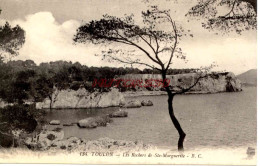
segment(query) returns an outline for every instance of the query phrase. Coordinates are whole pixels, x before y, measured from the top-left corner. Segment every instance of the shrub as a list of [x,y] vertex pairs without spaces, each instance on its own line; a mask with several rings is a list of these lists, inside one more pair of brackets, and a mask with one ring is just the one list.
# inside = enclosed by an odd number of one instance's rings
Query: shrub
[[[32,133],[36,128],[38,124],[38,122],[43,116],[43,111],[37,110],[35,109],[35,105],[28,105],[24,104],[22,105],[14,104],[16,105],[9,106],[2,108],[0,108],[0,133],[1,131],[0,140],[0,146],[4,146],[1,144],[7,140],[7,136],[12,138],[16,137],[18,137],[14,135],[14,131],[20,130],[22,132],[28,133]],[[7,146],[5,147],[9,147],[11,146]]]
[[55,135],[51,134],[49,134],[48,133],[47,138],[52,141],[56,138]]

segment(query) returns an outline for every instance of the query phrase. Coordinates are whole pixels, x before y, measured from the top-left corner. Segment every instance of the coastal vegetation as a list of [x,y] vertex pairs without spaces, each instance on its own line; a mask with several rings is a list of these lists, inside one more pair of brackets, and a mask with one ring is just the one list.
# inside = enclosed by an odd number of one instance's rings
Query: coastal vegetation
[[[2,147],[19,146],[19,142],[25,134],[36,132],[41,133],[43,124],[47,123],[42,119],[44,116],[44,112],[36,109],[36,103],[41,102],[47,98],[51,103],[54,102],[52,96],[55,91],[70,90],[76,91],[80,89],[84,89],[90,93],[97,91],[101,93],[111,91],[106,87],[100,87],[92,88],[92,82],[96,79],[113,79],[119,76],[130,74],[160,74],[165,81],[167,75],[171,75],[193,73],[200,73],[200,69],[172,69],[171,67],[174,56],[185,61],[186,58],[179,46],[180,39],[186,36],[193,37],[189,30],[184,30],[180,25],[176,25],[170,14],[170,10],[160,10],[155,6],[151,6],[151,9],[142,12],[144,27],[136,25],[132,15],[122,18],[106,15],[100,20],[93,20],[85,25],[79,27],[74,39],[75,42],[84,43],[90,41],[95,44],[110,43],[114,42],[132,46],[139,50],[139,52],[127,51],[127,59],[122,59],[115,56],[116,53],[122,55],[125,50],[110,49],[102,52],[102,57],[110,59],[111,63],[115,61],[131,66],[126,68],[104,67],[91,67],[77,63],[63,61],[47,62],[37,65],[33,60],[12,60],[13,57],[19,55],[19,50],[25,42],[25,32],[19,25],[12,27],[7,21],[0,29],[0,102],[8,103],[0,110],[0,142]],[[170,117],[179,134],[178,149],[183,151],[183,143],[186,135],[182,129],[180,124],[175,116],[173,108],[173,99],[176,94],[183,94],[195,87],[199,80],[205,76],[199,75],[193,83],[187,87],[180,87],[179,91],[173,92],[167,84],[164,90],[168,95],[168,108]],[[242,22],[251,18],[250,24],[244,30],[254,29],[256,22],[255,20],[256,16],[252,11],[252,6],[247,6],[249,15],[245,18],[242,18]],[[229,21],[233,19],[241,20],[240,16],[235,15],[234,6],[239,6],[240,2],[234,1],[232,9],[225,18]],[[140,51],[152,61],[152,65],[146,61],[142,62],[143,58],[135,58],[131,59],[132,54],[140,53]],[[201,10],[201,6],[207,6],[201,2],[191,10],[190,15],[206,14],[196,9]],[[157,29],[155,26],[169,23],[171,30]],[[128,117],[127,113],[118,112],[120,113],[110,114],[111,117]],[[217,22],[213,19],[213,23],[218,25],[226,24],[226,20],[218,18]],[[138,64],[150,67],[142,70],[132,66]],[[159,56],[162,54],[169,54],[168,58],[166,62]],[[46,139],[53,140],[55,135],[47,135]],[[124,87],[119,87],[120,92],[125,91]],[[153,105],[153,103],[146,104],[142,102],[140,105]],[[145,47],[140,46],[140,41],[147,46]],[[241,28],[235,31],[241,34]],[[230,23],[233,24],[237,25],[235,21]],[[213,29],[218,28],[213,25]]]
[[[77,90],[81,87],[85,87],[86,90],[91,91],[93,90],[92,85],[94,79],[112,79],[117,76],[129,74],[155,74],[159,71],[154,71],[150,69],[145,69],[141,70],[136,68],[131,68],[99,67],[89,67],[85,65],[82,65],[78,62],[75,63],[63,61],[58,61],[46,63],[42,63],[37,65],[31,60],[22,61],[20,60],[16,61],[12,61],[4,62],[3,59],[0,63],[0,67],[1,71],[0,76],[0,85],[1,83],[0,92],[0,98],[5,101],[11,103],[15,102],[18,103],[23,103],[23,100],[29,100],[33,102],[37,102],[41,101],[52,94],[55,86],[58,90],[69,89]],[[168,73],[170,75],[188,73],[192,73],[196,71],[195,69],[170,69]],[[97,87],[101,92],[103,87]]]
[[[152,70],[148,69],[141,70],[136,68],[123,68],[101,67],[89,67],[85,65],[81,65],[79,62],[75,63],[63,61],[44,63],[37,65],[31,60],[21,61],[23,60],[13,61],[8,61],[6,62],[4,58],[1,58],[0,65],[0,101],[11,104],[10,105],[0,109],[1,119],[0,129],[1,141],[1,146],[5,147],[18,146],[17,141],[22,138],[18,138],[26,133],[30,133],[36,130],[37,126],[41,126],[41,123],[45,123],[42,118],[44,117],[44,111],[36,110],[35,104],[44,100],[45,98],[52,99],[52,95],[55,90],[64,90],[68,89],[75,90],[82,88],[89,92],[93,92],[92,83],[94,78],[98,79],[102,78],[111,79],[118,75],[133,74],[151,74],[156,73]],[[175,70],[170,70],[170,74],[174,74],[194,72],[194,69],[179,69]],[[99,87],[94,88],[99,92],[110,91],[109,88]]]
[[203,18],[202,27],[209,30],[217,30],[224,33],[229,33],[233,31],[240,34],[244,31],[253,30],[257,30],[257,0],[200,0],[196,5],[192,7],[186,15],[191,18]]

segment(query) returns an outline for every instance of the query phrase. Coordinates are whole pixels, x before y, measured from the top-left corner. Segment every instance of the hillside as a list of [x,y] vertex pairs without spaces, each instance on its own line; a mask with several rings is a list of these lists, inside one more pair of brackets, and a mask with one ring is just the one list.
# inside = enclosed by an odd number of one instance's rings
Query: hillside
[[238,79],[245,85],[253,86],[257,86],[257,69],[252,69],[248,71],[237,76]]

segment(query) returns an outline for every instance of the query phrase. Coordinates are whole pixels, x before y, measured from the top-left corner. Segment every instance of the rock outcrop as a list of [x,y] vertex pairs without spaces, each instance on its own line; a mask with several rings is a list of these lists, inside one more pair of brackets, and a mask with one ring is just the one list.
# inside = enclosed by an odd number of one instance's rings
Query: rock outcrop
[[125,100],[123,95],[117,90],[119,89],[112,88],[111,91],[107,92],[94,92],[92,93],[87,91],[83,88],[80,89],[76,91],[72,90],[71,89],[58,91],[58,90],[55,91],[52,96],[52,100],[51,101],[48,97],[42,102],[37,103],[36,106],[37,109],[50,108],[58,109],[65,108],[102,108],[114,106],[121,106],[125,104]]
[[[202,75],[200,75],[196,73],[180,74],[174,75],[167,75],[167,79],[169,80],[169,85],[171,90],[177,92],[181,91],[183,89],[188,88],[193,85],[197,82],[195,86],[187,92],[185,93],[208,93],[229,92],[233,92],[242,91],[241,83],[239,79],[237,79],[235,75],[233,73],[229,72],[224,72],[226,73],[212,73],[208,74],[202,78],[201,78],[197,83],[198,78]],[[153,91],[156,92],[162,90],[163,88],[162,84],[158,87],[158,83],[157,83],[151,80],[159,80],[161,79],[161,75],[157,74],[129,74],[120,77],[121,79],[140,80],[144,83],[148,81],[150,86],[146,86],[142,87],[138,86],[133,87],[129,86],[129,90],[128,88],[127,91],[130,91],[134,89],[135,92],[149,91]],[[150,95],[152,94],[147,94]]]
[[[188,92],[190,93],[208,93],[229,92],[233,92],[242,91],[241,81],[237,79],[233,73],[229,72],[230,73],[212,73],[205,76],[202,77],[204,78],[199,79],[198,83]],[[199,75],[195,73],[190,73],[192,74],[183,74],[177,75],[175,76],[170,84],[171,85],[173,90],[175,91],[179,91],[183,88],[188,88],[193,85],[194,85],[200,76],[201,75]]]

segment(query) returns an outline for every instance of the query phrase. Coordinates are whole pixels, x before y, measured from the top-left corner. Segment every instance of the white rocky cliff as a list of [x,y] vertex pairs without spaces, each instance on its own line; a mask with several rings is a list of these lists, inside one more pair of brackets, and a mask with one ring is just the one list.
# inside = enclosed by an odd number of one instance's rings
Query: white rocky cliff
[[80,89],[76,91],[70,89],[58,91],[57,89],[52,95],[52,99],[51,101],[48,97],[42,102],[40,102],[36,104],[36,108],[40,109],[45,108],[53,108],[57,109],[62,108],[102,108],[114,106],[120,106],[125,104],[125,100],[123,96],[117,89],[113,88],[109,92],[105,92],[99,93],[101,92],[95,92],[91,93],[87,91],[83,88]]
[[[214,73],[208,74],[199,80],[197,84],[191,89],[186,93],[208,93],[229,92],[234,92],[241,91],[242,89],[240,80],[236,78],[236,76],[231,72],[228,72],[224,73]],[[167,75],[167,76],[168,81],[169,79],[169,85],[171,90],[177,92],[190,87],[191,86],[197,81],[200,76],[201,75],[199,75],[195,73],[190,73],[186,74]],[[157,74],[129,74],[121,77],[122,79],[139,80],[143,80],[143,82],[154,79],[159,80],[161,79],[161,75]],[[135,86],[135,91],[139,92],[143,91],[147,91],[156,92],[160,91],[162,87],[150,86],[147,88],[143,87]],[[154,86],[156,83],[152,81]],[[132,89],[128,89],[127,91],[131,90]]]
[[[123,93],[120,93],[118,89],[113,88],[108,92],[89,92],[82,88],[76,91],[69,89],[60,91],[56,90],[52,95],[52,101],[48,97],[42,102],[36,104],[36,108],[40,109],[45,108],[52,108],[56,109],[65,108],[101,108],[115,106],[121,106],[125,105],[125,101]],[[234,74],[230,72],[224,73],[211,73],[199,80],[197,84],[187,93],[207,93],[230,92],[236,92],[242,90],[241,86],[241,82],[236,78]],[[191,86],[198,80],[199,75],[195,73],[190,73],[188,74],[168,75],[167,77],[170,81],[169,86],[172,91],[181,91],[181,89],[189,88]],[[145,80],[153,78],[150,75],[148,79],[145,75],[128,75],[128,79],[141,79]],[[132,93],[140,94],[136,92],[142,92],[148,91],[146,88],[142,88],[136,87],[136,90]],[[163,90],[160,88],[150,87],[149,91],[156,92]],[[154,75],[156,78],[160,79],[160,76]]]
[[[235,92],[242,91],[242,88],[240,80],[236,78],[236,77],[233,73],[229,72],[227,73],[212,73],[200,79],[196,85],[188,92],[191,93],[209,93],[228,92]],[[198,79],[199,75],[195,73],[192,73],[188,74],[184,74],[174,75],[173,77],[169,78],[171,80],[170,84],[172,88],[173,91],[180,91],[182,87],[183,88],[188,88],[194,84]]]

